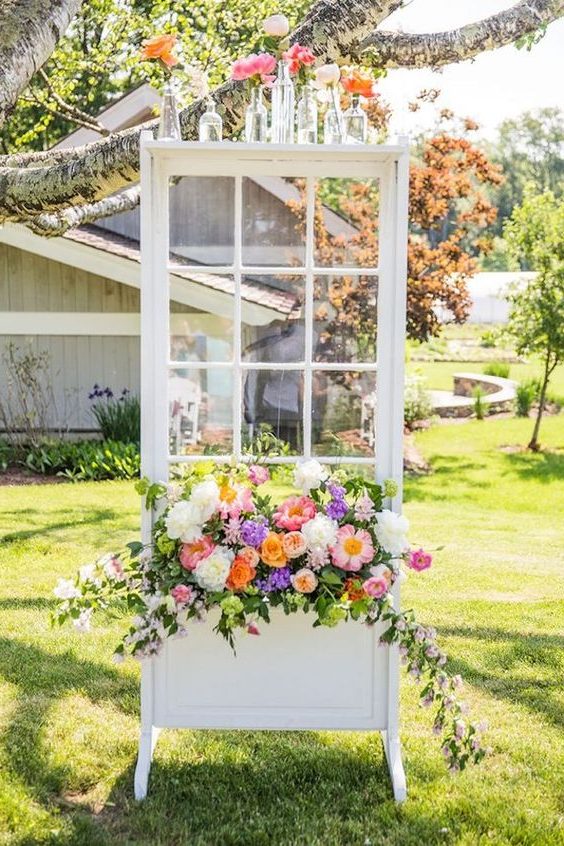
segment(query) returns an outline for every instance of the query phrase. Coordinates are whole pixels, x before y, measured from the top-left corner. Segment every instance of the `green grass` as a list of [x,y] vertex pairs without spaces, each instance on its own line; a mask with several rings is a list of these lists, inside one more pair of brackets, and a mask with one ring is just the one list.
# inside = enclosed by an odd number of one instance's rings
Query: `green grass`
[[[413,362],[408,363],[408,372],[419,373],[426,379],[426,387],[435,390],[453,390],[453,374],[457,372],[465,372],[482,373],[486,363],[466,362],[442,362],[438,361],[424,362]],[[520,382],[530,378],[539,378],[542,374],[542,366],[538,363],[524,363],[522,364],[511,364],[509,378]],[[553,373],[549,383],[549,394],[559,398],[564,405],[564,366],[559,366]],[[495,361],[495,350],[493,350],[491,360]]]
[[131,797],[138,725],[138,667],[132,663],[116,667],[109,659],[123,620],[107,618],[88,636],[48,628],[53,583],[100,550],[114,549],[137,532],[137,500],[130,483],[92,483],[0,489],[0,731],[0,844],[40,844],[190,846],[333,846],[430,846],[434,844],[544,846],[562,844],[564,754],[562,749],[564,642],[562,634],[564,588],[561,529],[564,507],[564,432],[561,417],[543,423],[543,440],[552,451],[535,455],[501,452],[499,445],[527,442],[531,421],[498,420],[437,427],[417,436],[435,471],[427,477],[407,480],[406,495],[414,542],[429,547],[443,545],[430,572],[407,579],[403,605],[416,607],[423,622],[436,624],[453,670],[464,673],[473,714],[489,719],[492,756],[480,766],[453,778],[446,773],[435,740],[428,731],[429,714],[417,707],[417,689],[405,679],[402,685],[402,735],[409,793],[406,805],[394,805],[379,737],[369,733],[164,732],[157,748],[147,801],[138,806]]

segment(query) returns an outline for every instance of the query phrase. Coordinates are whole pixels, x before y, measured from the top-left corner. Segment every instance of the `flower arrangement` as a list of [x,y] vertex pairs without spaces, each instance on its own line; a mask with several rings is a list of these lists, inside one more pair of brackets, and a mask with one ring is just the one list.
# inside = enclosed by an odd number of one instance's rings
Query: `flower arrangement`
[[391,588],[405,569],[420,572],[430,568],[433,556],[421,549],[409,549],[407,519],[383,507],[385,497],[394,497],[398,487],[391,479],[380,485],[358,478],[341,479],[313,459],[298,462],[293,473],[297,492],[277,503],[263,486],[269,481],[269,470],[261,464],[218,467],[205,460],[193,467],[181,481],[166,485],[142,479],[136,487],[155,514],[150,545],[131,542],[123,555],[109,554],[81,568],[74,579],[61,579],[54,592],[60,601],[53,622],[71,620],[79,631],[88,630],[93,612],[121,599],[134,614],[131,626],[114,653],[119,662],[128,653],[140,659],[158,654],[166,638],[189,635],[191,621],[202,621],[213,608],[221,614],[215,629],[235,649],[238,634],[260,635],[260,624],[267,624],[275,607],[286,613],[311,612],[314,626],[334,627],[348,620],[367,625],[383,622],[382,644],[396,644],[412,678],[428,678],[421,692],[421,705],[437,707],[432,731],[442,736],[442,749],[451,771],[462,769],[470,761],[478,762],[485,754],[480,738],[480,727],[466,721],[464,704],[458,701],[459,677],[450,678],[445,668],[447,658],[436,643],[436,631],[418,623],[412,612],[402,613],[394,608]]

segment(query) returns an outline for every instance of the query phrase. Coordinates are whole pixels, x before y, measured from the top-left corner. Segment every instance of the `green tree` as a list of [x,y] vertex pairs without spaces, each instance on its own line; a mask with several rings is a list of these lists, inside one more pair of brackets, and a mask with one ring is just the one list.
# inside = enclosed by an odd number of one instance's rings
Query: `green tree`
[[508,330],[515,342],[517,353],[524,355],[538,355],[543,363],[543,374],[539,398],[539,404],[529,448],[536,451],[540,448],[539,431],[550,378],[557,365],[564,360],[564,198],[557,199],[551,191],[540,194],[526,193],[523,203],[514,209],[511,218],[506,222],[504,233],[512,255],[517,259],[526,261],[538,275],[525,287],[514,287],[509,297],[510,307]]
[[552,191],[557,197],[562,195],[564,187],[564,113],[558,108],[547,107],[534,111],[527,111],[516,118],[503,121],[499,127],[497,142],[490,151],[490,157],[503,168],[504,181],[493,193],[494,202],[499,211],[495,234],[501,235],[504,220],[510,217],[514,208],[523,202],[526,186],[531,184],[537,193]]

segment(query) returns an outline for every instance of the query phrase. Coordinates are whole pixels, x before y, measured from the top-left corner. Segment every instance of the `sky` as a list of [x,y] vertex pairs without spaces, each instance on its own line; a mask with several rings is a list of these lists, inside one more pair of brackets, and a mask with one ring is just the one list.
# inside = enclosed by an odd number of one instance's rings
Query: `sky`
[[[471,117],[480,124],[480,136],[495,139],[495,129],[503,119],[517,116],[524,111],[546,106],[558,106],[564,110],[564,18],[550,25],[544,38],[529,51],[511,45],[479,55],[474,60],[446,66],[439,73],[424,69],[405,69],[389,70],[386,78],[379,81],[378,88],[382,95],[393,107],[394,115],[391,125],[392,134],[416,134],[417,130],[433,126],[438,106],[451,109],[461,117]],[[410,0],[407,6],[390,16],[379,28],[388,30],[401,29],[405,32],[445,31],[481,19],[513,5],[515,0]],[[419,112],[409,113],[408,104],[422,88],[440,88],[441,94],[434,107],[426,104]]]

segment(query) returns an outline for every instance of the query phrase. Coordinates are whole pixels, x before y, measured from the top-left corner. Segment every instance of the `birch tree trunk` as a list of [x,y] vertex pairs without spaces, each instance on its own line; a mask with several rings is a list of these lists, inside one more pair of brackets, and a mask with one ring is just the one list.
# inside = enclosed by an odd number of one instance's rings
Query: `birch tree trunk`
[[[344,64],[354,61],[371,62],[379,66],[434,66],[470,58],[483,50],[496,48],[535,31],[564,14],[564,0],[529,0],[476,23],[451,32],[416,35],[376,31],[377,27],[393,12],[403,5],[402,0],[317,0],[290,39],[311,47],[322,60]],[[118,133],[81,147],[49,152],[0,156],[0,220],[27,222],[37,231],[49,235],[59,234],[68,228],[131,207],[137,202],[138,192],[134,189],[112,197],[138,180],[139,171],[139,132],[145,128],[156,129],[156,120]],[[0,119],[15,101],[18,92],[53,48],[59,36],[80,4],[80,0],[8,0],[0,10],[0,71],[5,65],[8,78],[0,82]],[[226,82],[213,93],[222,115],[225,137],[234,137],[241,129],[246,101],[245,87],[239,83]],[[180,114],[182,138],[196,140],[199,119],[205,104],[199,100]],[[25,29],[15,23],[16,9],[27,10]],[[1,30],[1,24],[11,20],[13,28]],[[15,60],[22,53],[24,61]]]
[[0,5],[0,125],[5,122],[16,102],[18,97],[35,73],[49,57],[82,4],[82,0],[1,0]]

